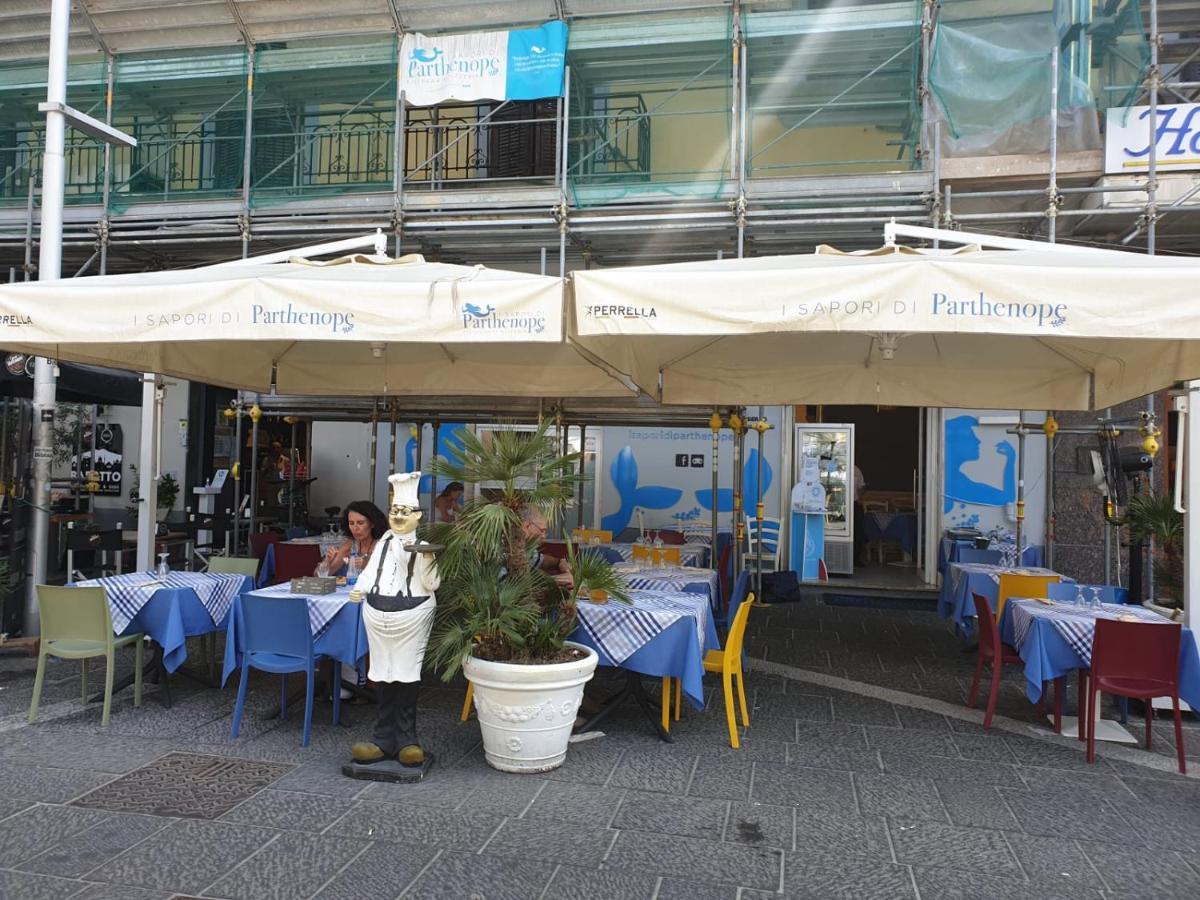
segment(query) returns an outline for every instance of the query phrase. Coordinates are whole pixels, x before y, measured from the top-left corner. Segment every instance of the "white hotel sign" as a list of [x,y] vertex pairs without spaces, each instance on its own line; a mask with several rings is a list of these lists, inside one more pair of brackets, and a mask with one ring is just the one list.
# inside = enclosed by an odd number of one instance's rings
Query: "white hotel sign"
[[[1161,105],[1157,107],[1156,165],[1161,172],[1200,169],[1200,103]],[[1150,127],[1148,105],[1129,108],[1111,108],[1106,113],[1105,173],[1112,174],[1148,171]]]

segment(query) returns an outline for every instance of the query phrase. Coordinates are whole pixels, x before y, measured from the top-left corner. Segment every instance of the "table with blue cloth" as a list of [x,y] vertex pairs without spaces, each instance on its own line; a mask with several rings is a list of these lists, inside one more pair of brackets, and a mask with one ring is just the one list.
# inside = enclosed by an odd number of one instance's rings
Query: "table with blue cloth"
[[[702,544],[693,543],[678,545],[663,545],[662,549],[666,550],[678,548],[680,552],[680,564],[684,566],[697,567],[706,564],[710,548]],[[592,545],[610,548],[618,552],[625,561],[632,561],[635,543],[615,542]],[[652,545],[646,545],[647,549],[652,551],[654,549]]]
[[[976,549],[974,540],[954,539],[944,536],[939,543],[939,549],[937,567],[938,573],[945,576],[949,563],[959,561],[959,551],[963,549]],[[1028,546],[1022,551],[1020,565],[1025,566],[1041,566],[1043,562],[1042,546]]]
[[979,563],[950,563],[940,589],[937,609],[940,616],[953,621],[958,629],[970,631],[976,613],[972,594],[977,593],[986,598],[993,609],[997,606],[1000,575],[1005,574],[1051,576],[1060,574],[1049,569],[1037,567],[1010,567]]
[[863,518],[865,540],[871,542],[892,541],[899,544],[906,557],[910,558],[915,555],[917,539],[917,517],[915,512],[886,513],[882,512],[867,512]]
[[[1106,604],[1099,608],[1081,607],[1058,601],[1048,604],[1032,600],[1014,599],[1007,602],[1000,626],[1001,640],[1017,648],[1023,661],[1029,699],[1034,702],[1040,698],[1044,682],[1052,681],[1073,670],[1090,668],[1096,618],[1119,619],[1123,616],[1154,623],[1171,624],[1168,620],[1142,607]],[[1180,696],[1193,709],[1200,709],[1200,655],[1194,634],[1189,628],[1182,628],[1179,662]]]
[[74,586],[99,586],[106,590],[115,635],[143,632],[149,636],[162,648],[163,664],[168,672],[176,672],[187,658],[186,638],[225,630],[232,604],[240,592],[252,588],[252,578],[243,575],[190,572],[172,572],[164,576],[151,572],[135,572],[77,582]]
[[569,638],[598,652],[600,665],[621,668],[627,671],[626,686],[619,694],[605,702],[603,710],[581,727],[583,731],[593,729],[625,699],[633,698],[643,710],[661,738],[669,743],[670,737],[662,728],[641,683],[641,675],[681,679],[683,695],[698,709],[703,709],[703,659],[706,652],[720,647],[713,616],[709,612],[707,598],[702,594],[671,591],[636,590],[630,592],[631,603],[627,604],[613,600],[600,604],[583,601],[578,604],[579,624]]
[[647,590],[678,591],[703,589],[709,600],[710,611],[717,612],[720,600],[719,576],[715,570],[696,567],[665,565],[657,566],[640,562],[627,562],[614,565],[614,569],[624,577],[629,588],[635,590]]
[[[349,600],[350,587],[344,586],[329,594],[318,595],[296,594],[291,592],[290,585],[278,585],[246,592],[261,597],[290,598],[307,603],[311,630],[314,640],[314,653],[357,667],[368,651],[366,633],[362,618],[362,603]],[[223,684],[232,672],[240,666],[243,647],[239,629],[241,596],[236,601],[228,625],[222,679]]]

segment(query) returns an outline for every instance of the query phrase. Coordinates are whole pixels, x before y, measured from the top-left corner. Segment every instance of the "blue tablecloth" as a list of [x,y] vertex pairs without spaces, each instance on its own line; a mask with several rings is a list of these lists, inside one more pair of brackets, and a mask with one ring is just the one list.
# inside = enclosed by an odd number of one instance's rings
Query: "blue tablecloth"
[[[938,572],[944,576],[949,563],[958,561],[958,551],[964,548],[976,548],[973,540],[953,540],[944,536],[939,543],[939,550],[937,566]],[[1043,562],[1042,546],[1028,546],[1022,553],[1021,566],[1042,566]]]
[[[697,709],[703,709],[703,658],[706,651],[720,647],[713,616],[706,614],[704,626],[704,645],[700,645],[698,638],[698,624],[693,616],[680,618],[660,632],[619,664],[621,668],[651,676],[669,676],[682,679],[682,692]],[[599,665],[613,667],[618,666],[592,638],[584,627],[578,626],[570,636],[571,640],[592,648],[599,654]],[[681,595],[698,600],[699,595]]]
[[[362,619],[362,603],[346,602],[314,637],[314,652],[351,665],[357,665],[366,654],[368,649],[365,629]],[[241,640],[237,625],[241,598],[235,601],[228,624],[222,679],[223,684],[232,672],[241,665]],[[301,596],[296,596],[296,602],[308,602]]]
[[[227,614],[220,622],[214,622],[209,612],[200,600],[195,591],[189,588],[163,588],[156,590],[120,634],[145,633],[162,647],[164,665],[168,672],[175,672],[187,659],[186,639],[190,637],[225,630],[231,617]],[[252,578],[244,576],[244,589],[252,588]]]
[[[1017,649],[1025,665],[1024,670],[1027,683],[1027,696],[1034,703],[1041,697],[1043,683],[1051,681],[1073,670],[1087,668],[1089,664],[1053,623],[1045,618],[1033,618]],[[1179,666],[1180,684],[1180,696],[1193,709],[1200,709],[1200,658],[1195,637],[1191,630],[1184,628],[1181,635]],[[1009,601],[1000,624],[1001,638],[1005,643],[1013,644],[1015,637],[1013,613],[1021,601]]]
[[952,563],[948,565],[939,593],[938,612],[942,618],[951,619],[958,628],[971,629],[971,622],[975,617],[975,609],[972,594],[978,593],[986,598],[994,610],[997,604],[1000,574],[1006,573],[1044,575],[1058,574],[1047,569],[1027,566],[1018,571],[1014,568],[975,563]]
[[917,513],[884,513],[872,512],[865,514],[863,522],[865,541],[894,541],[899,543],[903,551],[910,556],[915,555],[917,536]]

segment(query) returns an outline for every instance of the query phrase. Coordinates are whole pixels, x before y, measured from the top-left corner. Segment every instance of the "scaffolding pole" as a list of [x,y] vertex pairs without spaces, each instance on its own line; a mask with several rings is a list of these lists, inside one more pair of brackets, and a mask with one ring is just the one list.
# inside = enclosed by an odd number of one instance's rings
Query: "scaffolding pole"
[[241,255],[244,260],[249,257],[251,206],[251,188],[253,149],[253,106],[254,97],[253,86],[255,71],[255,45],[246,43],[247,63],[246,100],[244,121],[242,183],[242,212],[239,224],[241,235]]

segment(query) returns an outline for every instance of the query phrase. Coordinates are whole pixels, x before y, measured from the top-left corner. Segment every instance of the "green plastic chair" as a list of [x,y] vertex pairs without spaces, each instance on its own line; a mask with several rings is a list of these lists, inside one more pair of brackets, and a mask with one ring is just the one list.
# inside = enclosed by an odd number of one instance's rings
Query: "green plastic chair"
[[102,726],[109,724],[114,674],[114,652],[116,648],[132,644],[135,649],[135,683],[134,706],[141,706],[142,700],[143,644],[144,635],[140,633],[117,637],[113,632],[110,611],[105,591],[102,587],[72,587],[37,585],[41,627],[38,662],[28,722],[36,722],[43,684],[47,656],[82,660],[82,678],[81,697],[87,703],[87,659],[103,656],[106,660],[105,684]]
[[248,576],[252,578],[256,577],[260,560],[254,558],[213,556],[210,557],[207,571],[216,574],[238,574]]

